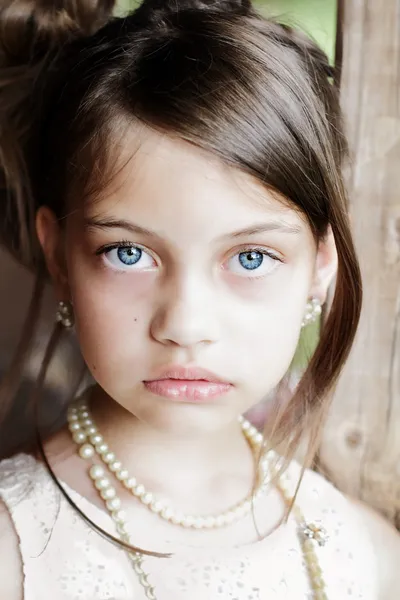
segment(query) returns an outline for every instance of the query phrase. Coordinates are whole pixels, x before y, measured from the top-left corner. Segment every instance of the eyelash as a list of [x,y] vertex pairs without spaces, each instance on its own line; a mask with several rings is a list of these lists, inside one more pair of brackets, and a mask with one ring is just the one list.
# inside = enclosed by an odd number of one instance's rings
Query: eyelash
[[245,247],[243,248],[231,255],[234,256],[238,254],[249,252],[259,252],[259,253],[267,256],[272,259],[276,260],[283,263],[284,262],[282,258],[281,258],[271,251],[264,248],[264,247],[260,247],[249,245],[251,246]]
[[133,243],[132,241],[124,240],[120,240],[120,241],[104,246],[96,250],[95,254],[98,256],[106,253],[114,249],[122,247],[122,248],[131,247],[136,247],[146,251],[148,251],[146,248],[137,243]]
[[[104,246],[94,252],[97,256],[105,254],[110,251],[117,248],[124,247],[137,247],[148,252],[148,249],[144,247],[137,243],[127,240],[120,240],[120,241]],[[281,263],[284,263],[285,261],[274,253],[262,247],[254,246],[250,245],[239,250],[232,254],[230,258],[238,254],[249,252],[258,252],[272,259]],[[249,280],[256,280],[265,277],[265,274],[260,276],[256,276],[248,277]]]

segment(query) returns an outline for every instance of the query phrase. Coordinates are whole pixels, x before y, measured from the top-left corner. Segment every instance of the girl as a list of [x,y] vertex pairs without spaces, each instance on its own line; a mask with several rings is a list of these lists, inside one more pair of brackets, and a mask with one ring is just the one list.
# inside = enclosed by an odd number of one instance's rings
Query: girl
[[[113,0],[5,0],[1,10],[1,155],[3,179],[2,236],[5,246],[40,275],[45,262],[59,305],[55,328],[38,382],[38,393],[61,330],[73,330],[93,381],[70,402],[67,425],[33,452],[4,460],[0,467],[1,598],[33,600],[112,599],[124,600],[299,599],[329,600],[395,598],[395,564],[400,556],[398,536],[390,527],[361,507],[357,508],[318,475],[301,467],[293,457],[305,436],[311,458],[327,406],[326,399],[349,352],[359,318],[361,299],[360,275],[349,228],[341,169],[346,150],[337,97],[327,59],[317,47],[290,29],[258,15],[247,0],[148,0],[126,19],[112,19]],[[316,319],[335,275],[336,287],[331,309],[315,353],[293,398],[270,412],[264,435],[257,432],[242,415],[285,380],[303,326]],[[384,536],[385,547],[377,551],[378,536]]]

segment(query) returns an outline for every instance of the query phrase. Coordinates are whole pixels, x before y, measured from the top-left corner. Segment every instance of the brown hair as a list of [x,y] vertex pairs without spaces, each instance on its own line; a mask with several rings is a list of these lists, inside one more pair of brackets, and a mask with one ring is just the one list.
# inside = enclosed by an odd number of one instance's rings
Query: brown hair
[[39,204],[48,204],[60,218],[64,216],[72,188],[82,198],[95,195],[92,172],[107,173],[99,185],[106,185],[110,175],[109,151],[117,132],[137,121],[185,140],[221,158],[224,162],[257,178],[262,184],[284,196],[291,205],[305,215],[316,240],[323,238],[331,226],[338,251],[338,271],[333,302],[316,350],[292,399],[268,424],[267,439],[276,446],[285,443],[287,457],[292,457],[305,431],[310,434],[310,456],[315,446],[330,392],[349,353],[359,319],[362,292],[359,268],[350,231],[342,167],[347,152],[337,92],[331,81],[332,71],[326,56],[311,40],[283,25],[259,15],[246,0],[147,0],[127,18],[111,18],[113,0],[6,0],[0,12],[0,96],[1,236],[3,244],[26,265],[40,270],[42,262],[32,223]]

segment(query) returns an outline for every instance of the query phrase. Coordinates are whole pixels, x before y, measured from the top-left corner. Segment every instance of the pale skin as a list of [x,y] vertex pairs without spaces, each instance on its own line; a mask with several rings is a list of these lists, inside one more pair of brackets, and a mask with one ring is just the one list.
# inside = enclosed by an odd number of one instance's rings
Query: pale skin
[[[97,384],[91,396],[93,414],[102,434],[130,472],[154,492],[168,498],[173,507],[192,514],[218,513],[247,495],[254,477],[254,460],[236,419],[271,391],[286,373],[295,352],[307,299],[315,296],[323,303],[336,270],[336,252],[332,233],[317,244],[304,217],[248,176],[234,171],[191,145],[144,129],[126,137],[122,161],[133,154],[133,159],[118,174],[109,190],[93,203],[70,212],[62,228],[52,212],[44,206],[37,214],[37,231],[58,300],[73,302],[76,334],[86,362]],[[247,543],[257,538],[250,517],[226,529],[198,533],[166,524],[127,494],[121,495],[129,516],[139,516],[136,545],[162,551],[163,546],[154,547],[154,539],[203,545]],[[168,399],[150,393],[142,384],[159,369],[174,364],[206,368],[233,385],[227,395],[199,404]],[[393,600],[397,595],[395,584],[400,584],[395,566],[400,555],[400,536],[381,518],[361,504],[357,506],[376,543],[381,577],[381,600]],[[46,451],[57,475],[93,503],[103,508],[67,430],[63,430],[46,443]],[[0,594],[10,600],[22,598],[21,565],[16,536],[6,512],[0,508],[0,569]],[[260,531],[264,536],[278,526],[284,514],[284,504],[278,492],[272,489],[256,514]],[[124,264],[113,245],[137,247],[140,258],[134,265]],[[249,250],[259,252],[260,267],[249,272],[238,259]]]

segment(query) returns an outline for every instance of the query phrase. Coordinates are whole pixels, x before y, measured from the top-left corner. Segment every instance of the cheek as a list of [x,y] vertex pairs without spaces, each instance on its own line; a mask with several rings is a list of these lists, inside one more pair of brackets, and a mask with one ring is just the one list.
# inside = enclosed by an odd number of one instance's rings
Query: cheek
[[300,330],[298,324],[295,320],[286,326],[282,326],[282,322],[274,319],[263,319],[259,318],[256,327],[241,328],[242,334],[242,339],[232,340],[232,347],[242,348],[241,352],[235,351],[231,360],[237,364],[235,371],[240,373],[240,379],[245,382],[249,392],[249,396],[252,400],[251,404],[258,402],[277,386],[289,369],[296,351]]
[[90,369],[98,375],[100,371],[105,374],[112,369],[116,373],[121,373],[122,369],[126,369],[126,363],[138,359],[144,334],[148,329],[149,312],[154,288],[154,273],[123,274],[104,269],[86,269],[79,261],[79,268],[70,268],[70,284],[75,314],[76,330],[82,353]]
[[233,329],[233,335],[240,336],[241,340],[236,339],[236,344],[253,355],[279,360],[281,356],[289,360],[296,347],[299,335],[303,311],[299,308],[303,305],[296,304],[287,299],[282,299],[279,303],[265,302],[263,306],[251,306],[241,313],[241,317],[237,321],[238,325]]
[[273,285],[253,281],[245,285],[236,283],[241,291],[235,321],[236,325],[230,329],[230,346],[236,354],[236,349],[240,349],[240,360],[238,367],[245,378],[251,382],[261,396],[266,389],[271,389],[280,381],[287,371],[292,361],[298,342],[304,310],[308,294],[308,279],[294,273],[289,278],[287,272],[282,281],[275,280]]
[[226,276],[225,280],[229,290],[229,294],[237,302],[237,309],[240,314],[240,322],[244,320],[251,331],[257,332],[263,330],[264,336],[267,331],[273,332],[276,328],[280,331],[292,328],[296,329],[303,315],[311,282],[311,272],[303,267],[283,265],[275,273],[263,278],[249,278],[230,275]]

